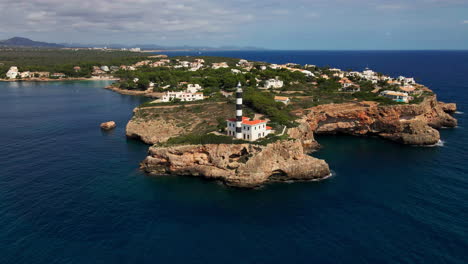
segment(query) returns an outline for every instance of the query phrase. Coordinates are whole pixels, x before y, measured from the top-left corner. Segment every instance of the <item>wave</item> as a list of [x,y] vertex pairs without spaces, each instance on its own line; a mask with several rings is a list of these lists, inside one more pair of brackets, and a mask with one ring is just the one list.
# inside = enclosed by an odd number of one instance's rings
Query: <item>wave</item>
[[445,143],[443,140],[439,140],[436,144],[425,146],[428,147],[444,147]]
[[455,111],[455,114],[464,114],[464,112],[459,111]]

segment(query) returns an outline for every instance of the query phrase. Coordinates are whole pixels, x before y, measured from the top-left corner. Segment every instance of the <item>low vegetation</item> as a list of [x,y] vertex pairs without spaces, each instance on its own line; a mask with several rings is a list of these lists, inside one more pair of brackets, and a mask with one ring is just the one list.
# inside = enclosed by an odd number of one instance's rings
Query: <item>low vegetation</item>
[[[252,142],[234,138],[229,136],[222,135],[208,134],[189,134],[171,138],[167,141],[163,143],[159,143],[158,146],[162,146],[166,147],[180,145],[196,145],[219,144],[251,144]],[[262,139],[257,140],[253,144],[265,146],[280,140],[290,140],[287,134],[280,136],[270,135]]]

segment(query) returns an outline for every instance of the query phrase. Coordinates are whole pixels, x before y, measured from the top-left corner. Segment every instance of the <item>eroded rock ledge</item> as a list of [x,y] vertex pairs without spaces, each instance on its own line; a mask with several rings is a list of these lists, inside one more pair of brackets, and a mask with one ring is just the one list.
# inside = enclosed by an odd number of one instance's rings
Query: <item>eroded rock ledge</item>
[[435,145],[440,139],[440,134],[436,129],[444,127],[455,127],[458,121],[449,114],[457,109],[455,104],[446,104],[437,101],[435,95],[427,98],[419,104],[398,105],[380,106],[373,102],[361,102],[351,103],[322,105],[308,109],[302,110],[296,113],[302,117],[300,122],[304,124],[308,124],[315,133],[320,134],[336,134],[340,133],[354,135],[377,135],[390,140],[404,144],[415,145]]
[[140,164],[143,170],[152,175],[183,175],[198,176],[222,181],[230,186],[249,188],[256,187],[268,182],[279,181],[301,181],[323,179],[330,175],[329,165],[324,161],[305,154],[300,139],[291,141],[280,141],[264,146],[245,144],[188,145],[167,147],[150,147],[149,156]]

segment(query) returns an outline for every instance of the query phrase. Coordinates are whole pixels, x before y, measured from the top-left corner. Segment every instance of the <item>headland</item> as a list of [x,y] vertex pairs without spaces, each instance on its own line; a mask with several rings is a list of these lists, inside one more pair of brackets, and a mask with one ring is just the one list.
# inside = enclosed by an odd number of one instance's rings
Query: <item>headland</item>
[[456,104],[439,102],[434,92],[411,77],[393,77],[367,69],[362,72],[290,63],[282,65],[228,58],[208,57],[176,57],[148,59],[119,72],[120,81],[107,88],[120,93],[151,97],[157,99],[135,108],[133,117],[126,126],[127,137],[138,139],[151,145],[148,156],[141,164],[141,169],[152,175],[187,175],[219,180],[230,186],[249,188],[257,187],[269,182],[318,180],[327,178],[332,172],[326,162],[310,155],[321,147],[314,137],[315,134],[347,134],[357,136],[376,136],[402,144],[421,146],[436,145],[440,139],[439,129],[443,127],[456,127],[458,121],[450,115],[456,111]]

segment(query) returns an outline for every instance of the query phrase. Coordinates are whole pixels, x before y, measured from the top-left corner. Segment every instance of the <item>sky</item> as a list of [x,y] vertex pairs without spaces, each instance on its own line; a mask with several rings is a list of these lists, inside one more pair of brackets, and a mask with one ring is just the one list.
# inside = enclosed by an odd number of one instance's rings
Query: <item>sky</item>
[[155,44],[169,46],[181,45],[202,46],[255,46],[269,49],[338,50],[468,49],[468,0],[414,0],[410,1],[394,0],[222,0],[14,0],[0,0],[0,40],[16,36],[25,37],[40,41],[63,43],[128,44]]

